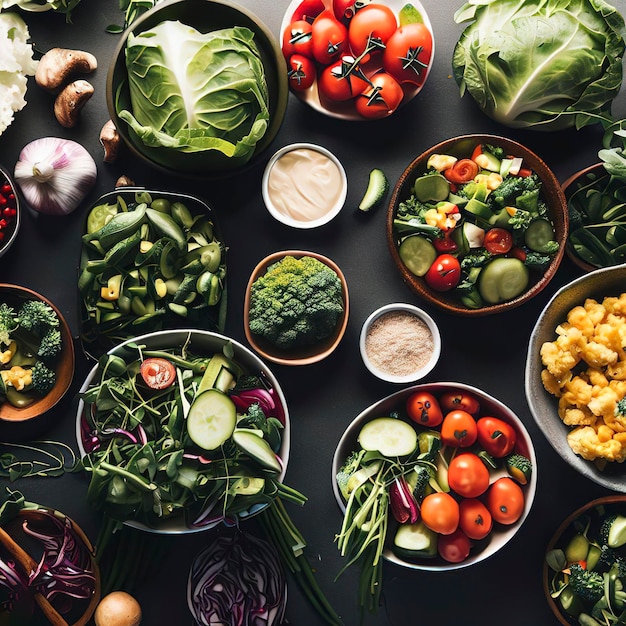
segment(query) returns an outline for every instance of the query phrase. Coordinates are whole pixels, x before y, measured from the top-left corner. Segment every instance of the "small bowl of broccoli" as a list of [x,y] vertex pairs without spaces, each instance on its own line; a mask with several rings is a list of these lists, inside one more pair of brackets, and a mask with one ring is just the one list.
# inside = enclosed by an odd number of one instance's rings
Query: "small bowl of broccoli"
[[30,289],[12,284],[0,284],[0,422],[23,422],[43,415],[55,406],[67,392],[73,379],[75,358],[72,336],[68,324],[58,309],[50,300]]
[[288,250],[271,254],[258,263],[251,275],[247,286],[244,305],[244,330],[249,344],[263,358],[282,365],[304,365],[318,362],[330,355],[339,344],[346,330],[349,313],[349,303],[347,283],[341,270],[332,260],[313,252],[297,250]]

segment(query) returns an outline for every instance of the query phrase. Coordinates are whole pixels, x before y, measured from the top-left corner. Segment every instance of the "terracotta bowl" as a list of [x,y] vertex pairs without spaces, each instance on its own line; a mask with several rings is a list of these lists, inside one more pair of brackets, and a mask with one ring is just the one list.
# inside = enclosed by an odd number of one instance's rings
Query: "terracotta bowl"
[[[244,330],[247,340],[253,349],[263,358],[282,365],[306,365],[318,362],[326,358],[336,349],[344,335],[347,326],[349,315],[349,299],[347,282],[341,270],[334,261],[322,255],[313,252],[298,250],[288,250],[274,253],[261,260],[251,273],[246,290],[244,304]],[[252,284],[267,271],[268,266],[287,256],[293,256],[297,258],[308,256],[315,258],[333,269],[337,274],[342,284],[344,312],[337,325],[333,334],[325,340],[312,346],[287,351],[277,348],[263,338],[251,333],[249,326],[250,295]]]
[[[15,241],[17,237],[21,222],[22,210],[18,192],[14,180],[4,166],[0,166],[0,219],[4,219],[6,223],[0,230],[0,257],[4,256]],[[9,186],[6,192],[1,189],[5,185]],[[10,214],[5,214],[6,210]]]
[[10,284],[0,284],[0,302],[5,302],[15,308],[19,307],[24,300],[40,300],[48,304],[59,316],[62,341],[62,351],[56,361],[54,369],[57,376],[56,382],[51,391],[39,400],[23,408],[15,408],[7,402],[0,403],[0,420],[10,422],[22,422],[41,416],[54,407],[64,396],[68,390],[73,380],[75,361],[75,356],[73,340],[68,324],[57,307],[45,297],[30,289]]
[[[448,139],[428,149],[411,162],[401,175],[393,190],[388,209],[386,229],[388,246],[393,260],[404,281],[413,292],[433,305],[451,314],[469,317],[484,316],[504,312],[524,304],[543,290],[554,276],[562,260],[568,231],[568,213],[564,194],[555,175],[539,156],[526,147],[512,140],[500,136],[473,134]],[[425,172],[429,157],[434,154],[449,154],[460,158],[468,156],[472,151],[475,145],[481,143],[490,144],[502,147],[510,155],[524,158],[524,165],[537,173],[543,183],[542,190],[555,231],[555,237],[559,245],[559,249],[544,273],[530,282],[525,292],[513,299],[501,303],[484,306],[477,309],[467,308],[453,292],[439,292],[429,287],[424,279],[413,274],[402,261],[398,252],[398,238],[395,231],[393,221],[397,213],[399,204],[410,196],[415,180]]]

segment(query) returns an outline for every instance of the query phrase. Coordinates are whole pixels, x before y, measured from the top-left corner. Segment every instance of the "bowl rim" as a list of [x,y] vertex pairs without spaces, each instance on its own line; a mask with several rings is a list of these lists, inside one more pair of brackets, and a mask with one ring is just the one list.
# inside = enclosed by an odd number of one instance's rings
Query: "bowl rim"
[[[441,334],[438,326],[434,320],[426,311],[412,304],[400,302],[395,302],[384,305],[375,310],[367,317],[362,326],[359,338],[359,348],[364,365],[376,377],[387,382],[402,384],[417,382],[425,377],[434,369],[441,355]],[[433,338],[433,352],[427,363],[413,373],[402,376],[389,374],[376,368],[367,355],[366,344],[367,333],[373,322],[384,315],[394,311],[405,311],[411,313],[424,322],[430,331]]]
[[[0,283],[0,293],[14,293],[17,298],[39,300],[49,305],[58,316],[62,340],[63,351],[60,356],[56,369],[57,375],[57,381],[51,391],[40,399],[23,409],[13,408],[5,402],[0,404],[0,423],[22,423],[42,417],[54,408],[65,396],[72,384],[75,370],[75,349],[72,334],[69,325],[59,309],[51,300],[30,288],[8,283]],[[41,411],[36,408],[42,405],[46,407]]]
[[343,432],[333,454],[331,477],[332,489],[338,506],[342,513],[346,510],[334,476],[344,460],[339,453],[351,441],[355,440],[360,425],[368,415],[378,410],[382,411],[397,404],[413,393],[422,390],[428,391],[461,390],[474,394],[482,401],[487,401],[491,407],[496,407],[497,417],[502,417],[514,426],[518,434],[523,438],[527,455],[532,464],[532,470],[530,479],[524,490],[525,498],[524,510],[518,521],[513,524],[498,528],[499,545],[489,551],[489,543],[482,551],[460,563],[437,562],[429,564],[428,559],[413,563],[399,558],[386,546],[382,557],[392,563],[409,569],[438,572],[449,571],[467,568],[490,558],[510,542],[521,528],[529,515],[536,496],[538,470],[536,453],[532,439],[523,421],[513,410],[491,394],[465,383],[449,381],[422,383],[406,387],[378,400],[361,411],[350,423]]
[[[312,229],[327,224],[341,212],[345,204],[348,188],[348,182],[346,172],[341,162],[335,154],[323,146],[308,142],[296,142],[284,146],[277,150],[268,161],[263,173],[261,189],[265,207],[273,218],[286,225],[299,229]],[[279,159],[291,151],[306,149],[318,152],[330,159],[338,169],[341,179],[341,187],[340,196],[332,208],[322,216],[314,220],[302,221],[284,214],[276,208],[269,192],[269,180],[272,169]]]
[[0,172],[6,179],[11,188],[15,197],[16,207],[16,212],[13,230],[9,238],[0,245],[0,257],[4,256],[15,241],[21,226],[22,216],[22,203],[18,188],[18,187],[8,169],[4,166],[0,164]]
[[[132,154],[157,170],[169,174],[173,173],[191,179],[214,179],[238,175],[254,166],[256,158],[265,152],[274,141],[283,123],[288,103],[289,93],[286,62],[279,43],[271,29],[257,14],[247,7],[230,0],[163,0],[143,13],[122,32],[112,53],[105,80],[106,99],[107,109],[125,145]],[[273,52],[272,58],[276,65],[276,94],[275,111],[270,110],[270,121],[265,135],[257,145],[253,154],[247,162],[235,167],[223,167],[215,169],[204,166],[177,168],[161,163],[141,150],[131,138],[126,123],[119,118],[115,104],[116,93],[119,88],[115,83],[118,61],[124,54],[128,38],[131,33],[142,32],[156,15],[173,7],[191,2],[204,6],[217,5],[228,11],[239,13],[247,19],[254,23]]]
[[[495,314],[519,307],[542,291],[549,283],[556,273],[564,255],[569,223],[566,200],[561,185],[550,167],[534,151],[517,141],[501,135],[472,133],[448,138],[428,148],[410,162],[400,175],[394,187],[388,204],[386,225],[388,249],[394,262],[404,281],[413,292],[447,313],[465,317],[479,317]],[[556,238],[560,245],[550,264],[542,276],[523,293],[511,300],[477,309],[470,309],[456,303],[451,303],[441,299],[441,295],[426,287],[424,279],[413,275],[403,263],[398,253],[393,225],[393,219],[402,195],[406,192],[406,182],[413,179],[420,163],[425,163],[429,156],[437,152],[441,152],[462,141],[478,143],[492,143],[513,151],[524,153],[536,161],[540,169],[545,170],[540,177],[545,188],[547,184],[558,201],[561,209],[560,216],[562,223],[561,228],[555,232]],[[560,224],[554,224],[556,230]]]
[[[317,252],[293,249],[275,252],[267,256],[257,263],[250,275],[245,292],[243,321],[245,337],[252,348],[262,357],[277,364],[297,366],[316,363],[324,359],[334,352],[343,338],[348,324],[349,314],[349,301],[348,284],[342,271],[333,260]],[[314,345],[306,352],[291,356],[286,352],[279,353],[272,351],[272,347],[253,335],[249,328],[249,313],[251,289],[254,282],[269,265],[287,256],[292,256],[299,258],[310,256],[320,261],[335,271],[341,281],[344,310],[341,320],[337,327],[333,336],[323,342],[327,346],[323,349],[318,351]]]
[[[170,338],[173,342],[176,337],[186,340],[190,337],[197,337],[220,342],[224,345],[230,343],[252,361],[267,378],[276,392],[284,410],[284,420],[281,445],[281,458],[283,466],[278,478],[282,483],[286,475],[289,461],[291,442],[291,429],[289,411],[285,395],[277,378],[262,360],[249,348],[235,339],[218,332],[191,328],[155,331],[127,339],[109,350],[106,354],[114,354],[129,344],[150,340],[159,341],[163,338]],[[140,522],[133,520],[126,520],[124,524],[137,529],[154,534],[194,534],[207,531],[222,523],[222,520],[202,527],[195,527],[185,526],[178,520],[169,520],[160,527],[150,527]],[[78,392],[78,401],[75,420],[75,427],[74,431],[79,452],[81,458],[87,454],[83,442],[81,423],[86,406],[82,396],[87,390],[93,381],[98,371],[98,364],[95,364],[87,374]],[[240,512],[239,517],[241,521],[258,513],[268,505],[260,505],[246,514]],[[182,345],[185,341],[174,341],[175,345]]]

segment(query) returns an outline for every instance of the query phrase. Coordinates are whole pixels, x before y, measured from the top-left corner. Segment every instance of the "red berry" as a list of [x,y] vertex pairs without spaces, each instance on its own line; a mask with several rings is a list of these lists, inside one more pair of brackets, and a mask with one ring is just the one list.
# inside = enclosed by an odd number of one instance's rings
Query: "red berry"
[[10,184],[8,183],[4,183],[0,189],[0,191],[4,194],[8,194],[12,192],[12,188]]

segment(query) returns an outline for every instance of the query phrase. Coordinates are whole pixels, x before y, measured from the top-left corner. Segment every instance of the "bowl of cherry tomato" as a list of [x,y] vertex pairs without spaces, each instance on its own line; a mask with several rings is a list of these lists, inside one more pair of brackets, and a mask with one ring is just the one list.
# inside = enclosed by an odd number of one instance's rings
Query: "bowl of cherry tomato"
[[21,218],[21,211],[19,199],[14,181],[9,173],[4,167],[0,166],[0,257],[2,257],[9,249],[15,240],[19,230]]
[[[500,401],[477,388],[457,382],[437,382],[407,387],[371,405],[355,418],[341,437],[333,458],[332,485],[335,497],[345,519],[337,543],[344,554],[350,554],[349,530],[363,504],[362,521],[371,526],[377,523],[386,524],[387,531],[373,551],[379,551],[386,560],[406,568],[434,571],[445,571],[471,566],[493,555],[514,538],[531,510],[536,490],[536,458],[532,441],[523,423],[515,413]],[[367,510],[363,503],[375,500],[386,505]]]
[[405,283],[416,293],[448,313],[465,316],[483,316],[502,312],[520,306],[542,291],[555,275],[564,255],[569,223],[566,200],[560,184],[552,171],[537,154],[517,142],[500,136],[473,134],[448,139],[430,148],[413,160],[397,180],[389,205],[386,226],[388,246],[392,257]]
[[317,111],[336,118],[356,121],[385,118],[414,98],[424,87],[434,60],[434,39],[432,26],[424,8],[418,0],[408,3],[400,0],[293,0],[285,13],[281,26],[281,46],[287,65],[289,88],[296,96]]

